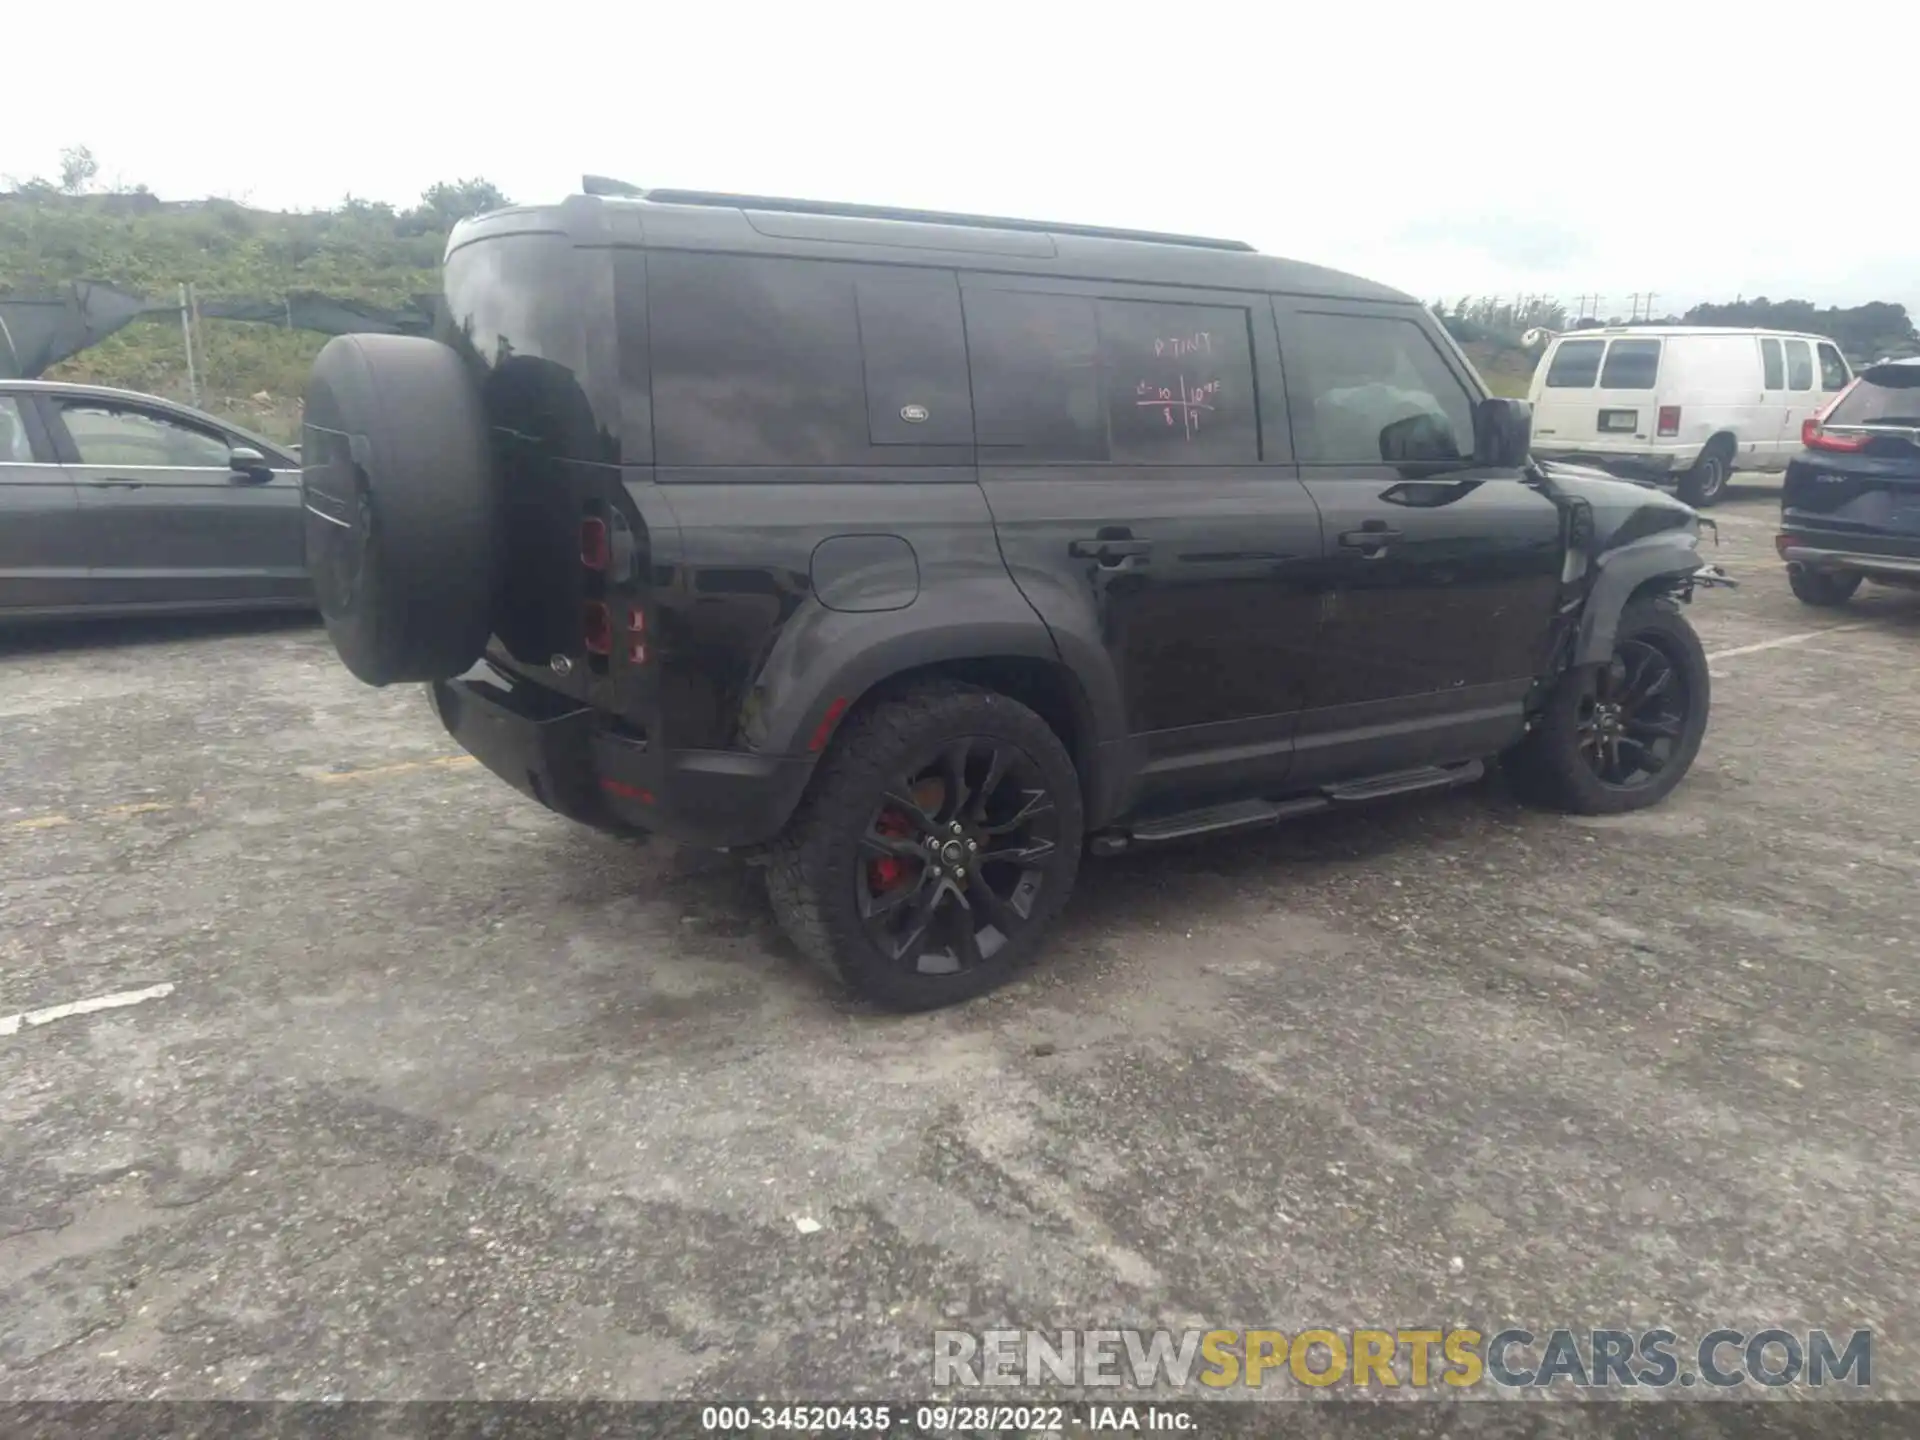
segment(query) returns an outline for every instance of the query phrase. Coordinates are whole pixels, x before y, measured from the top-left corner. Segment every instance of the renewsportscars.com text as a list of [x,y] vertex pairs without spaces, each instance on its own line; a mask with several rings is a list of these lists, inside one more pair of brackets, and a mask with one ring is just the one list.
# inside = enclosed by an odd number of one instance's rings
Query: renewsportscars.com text
[[1560,1328],[1543,1332],[1436,1327],[1397,1329],[1216,1330],[936,1331],[933,1348],[933,1383],[936,1389],[1068,1385],[1086,1388],[1246,1390],[1285,1385],[1363,1389],[1467,1387],[1607,1389],[1841,1387],[1864,1389],[1872,1385],[1872,1331],[1717,1329],[1691,1341],[1668,1329]]

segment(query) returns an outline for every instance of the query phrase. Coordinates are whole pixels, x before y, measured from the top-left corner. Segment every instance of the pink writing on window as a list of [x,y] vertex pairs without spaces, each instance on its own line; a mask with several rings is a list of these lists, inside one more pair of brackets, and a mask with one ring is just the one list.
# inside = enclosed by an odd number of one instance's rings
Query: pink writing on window
[[1211,341],[1210,332],[1197,332],[1186,335],[1157,338],[1152,342],[1155,358],[1178,358],[1190,356],[1206,356],[1211,354]]
[[1167,427],[1180,426],[1185,440],[1191,440],[1200,432],[1202,415],[1213,411],[1222,384],[1218,379],[1190,386],[1182,375],[1170,386],[1142,379],[1136,386],[1136,406],[1159,409]]

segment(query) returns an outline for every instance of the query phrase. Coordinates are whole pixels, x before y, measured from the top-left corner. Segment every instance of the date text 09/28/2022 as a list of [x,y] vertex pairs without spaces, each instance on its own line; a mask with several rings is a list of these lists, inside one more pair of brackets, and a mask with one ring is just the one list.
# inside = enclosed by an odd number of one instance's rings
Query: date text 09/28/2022
[[1197,1421],[1192,1412],[1162,1405],[1102,1404],[1075,1407],[1056,1404],[1016,1405],[923,1403],[916,1405],[720,1405],[703,1407],[700,1426],[704,1431],[733,1434],[780,1431],[881,1434],[897,1426],[919,1433],[977,1432],[1052,1433],[1073,1427],[1096,1430],[1181,1432],[1196,1428]]

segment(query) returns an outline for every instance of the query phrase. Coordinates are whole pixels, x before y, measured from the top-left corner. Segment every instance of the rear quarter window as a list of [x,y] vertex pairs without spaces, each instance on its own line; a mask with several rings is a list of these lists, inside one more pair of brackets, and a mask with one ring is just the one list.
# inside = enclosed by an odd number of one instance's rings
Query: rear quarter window
[[1599,375],[1606,342],[1599,340],[1562,341],[1552,356],[1545,382],[1548,388],[1592,388]]
[[695,467],[784,467],[949,463],[971,449],[973,424],[965,364],[965,344],[955,281],[948,272],[872,268],[822,261],[662,251],[647,256],[654,440],[658,464]]

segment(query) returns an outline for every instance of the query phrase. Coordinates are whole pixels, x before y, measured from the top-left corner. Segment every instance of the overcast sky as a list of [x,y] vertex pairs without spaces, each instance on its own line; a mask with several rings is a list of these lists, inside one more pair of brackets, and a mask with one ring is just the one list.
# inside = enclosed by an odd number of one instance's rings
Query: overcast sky
[[[1884,166],[1857,136],[1920,50],[1920,6],[1853,1],[1841,9],[1769,12],[1722,2],[1319,4],[1304,12],[1262,0],[819,3],[529,3],[123,4],[97,0],[76,30],[71,8],[37,4],[8,15],[0,177],[55,173],[63,145],[90,145],[106,181],[143,182],[166,199],[218,194],[268,207],[326,207],[349,193],[404,204],[434,180],[483,175],[522,202],[560,197],[591,171],[639,183],[890,203],[1227,235],[1434,297],[1479,293],[1601,294],[1622,314],[1630,292],[1656,292],[1659,308],[1745,293],[1845,304],[1886,297],[1920,312],[1910,138],[1903,124]],[[1836,45],[1847,65],[1805,62]],[[1894,75],[1857,89],[1839,77]]]

